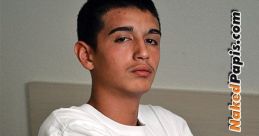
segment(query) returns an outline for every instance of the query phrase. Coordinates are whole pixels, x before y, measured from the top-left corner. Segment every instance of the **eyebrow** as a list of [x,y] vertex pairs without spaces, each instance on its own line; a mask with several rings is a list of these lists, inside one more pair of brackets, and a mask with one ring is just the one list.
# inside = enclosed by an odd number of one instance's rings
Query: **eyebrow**
[[[126,26],[122,27],[117,27],[111,30],[108,34],[109,35],[110,35],[118,31],[125,31],[132,32],[133,31],[133,27],[129,26]],[[148,34],[159,34],[161,37],[161,31],[157,29],[153,29],[155,28],[151,29],[148,31]]]
[[133,27],[127,26],[123,27],[117,27],[111,30],[108,34],[109,35],[110,35],[118,31],[125,31],[132,32],[133,31]]
[[161,37],[161,31],[157,29],[151,29],[147,32],[150,34],[159,34]]

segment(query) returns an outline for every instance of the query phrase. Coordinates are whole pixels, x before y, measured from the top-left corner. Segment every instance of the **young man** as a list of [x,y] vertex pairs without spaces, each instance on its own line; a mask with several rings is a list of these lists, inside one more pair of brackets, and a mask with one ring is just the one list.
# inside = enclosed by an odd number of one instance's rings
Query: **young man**
[[150,89],[152,83],[159,63],[160,53],[160,41],[161,35],[159,18],[155,6],[151,0],[89,0],[82,8],[79,13],[78,20],[78,41],[75,45],[75,53],[83,67],[90,71],[92,79],[92,92],[88,103],[78,107],[64,108],[56,110],[48,117],[41,127],[39,132],[39,136],[192,136],[187,124],[182,118],[158,106],[144,105],[139,105],[141,96]]

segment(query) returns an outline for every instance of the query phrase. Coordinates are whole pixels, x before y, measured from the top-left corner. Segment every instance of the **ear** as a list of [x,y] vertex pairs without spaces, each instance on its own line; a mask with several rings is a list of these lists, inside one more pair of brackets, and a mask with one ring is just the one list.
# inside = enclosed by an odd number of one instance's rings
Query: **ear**
[[89,45],[82,41],[77,41],[79,42],[76,42],[74,47],[74,51],[78,59],[84,68],[89,69],[87,70],[92,70],[94,68],[93,59],[94,52],[92,48]]

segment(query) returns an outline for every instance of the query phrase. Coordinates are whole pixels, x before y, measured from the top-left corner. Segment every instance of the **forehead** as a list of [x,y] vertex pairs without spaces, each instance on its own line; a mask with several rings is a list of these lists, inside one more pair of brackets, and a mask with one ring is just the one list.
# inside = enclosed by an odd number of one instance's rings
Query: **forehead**
[[154,28],[159,28],[159,24],[157,19],[147,10],[141,10],[137,8],[133,7],[127,7],[123,8],[114,8],[110,10],[102,16],[102,18],[105,27],[113,27],[123,25],[137,25],[135,24],[142,25],[147,25]]

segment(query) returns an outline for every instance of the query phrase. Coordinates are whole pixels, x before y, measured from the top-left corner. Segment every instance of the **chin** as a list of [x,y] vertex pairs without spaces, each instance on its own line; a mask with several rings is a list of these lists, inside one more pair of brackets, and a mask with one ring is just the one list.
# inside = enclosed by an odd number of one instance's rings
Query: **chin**
[[131,86],[133,87],[129,90],[131,90],[131,92],[138,94],[143,94],[149,91],[151,87],[151,83],[143,83],[139,82],[137,83]]

